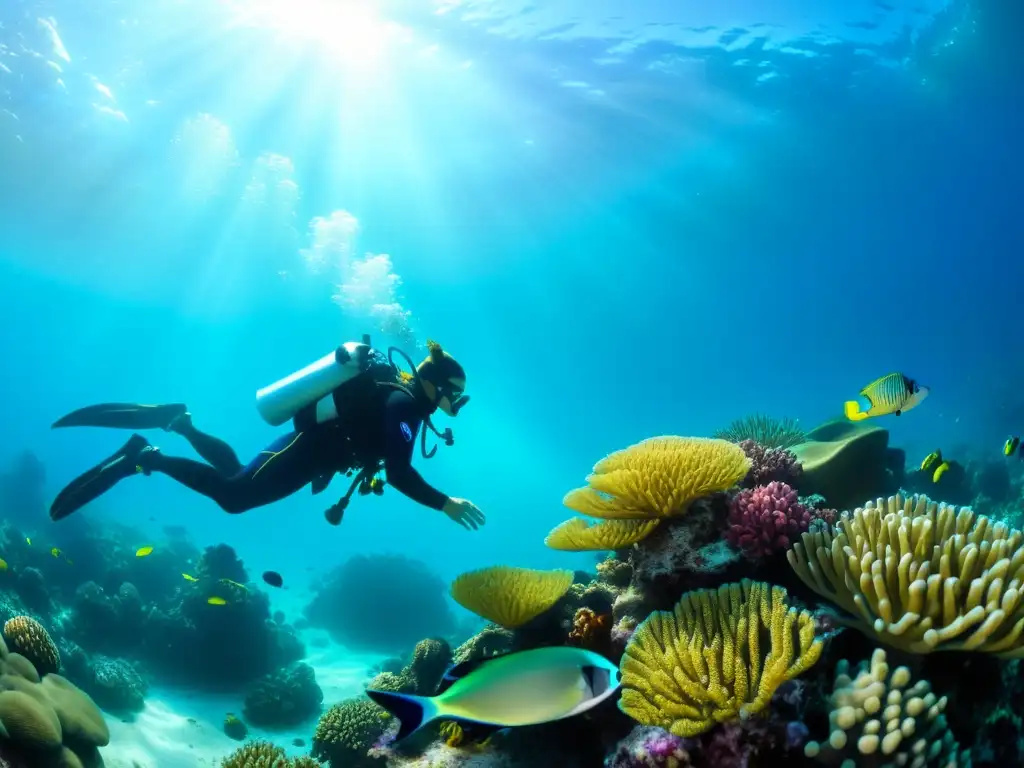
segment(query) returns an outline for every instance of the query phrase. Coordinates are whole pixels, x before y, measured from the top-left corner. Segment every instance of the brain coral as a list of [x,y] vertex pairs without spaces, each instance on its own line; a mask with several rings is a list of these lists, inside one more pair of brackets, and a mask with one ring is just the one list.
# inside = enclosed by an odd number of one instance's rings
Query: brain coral
[[42,678],[28,660],[16,653],[10,653],[0,638],[0,748],[7,754],[23,757],[35,768],[66,768],[77,765],[103,765],[97,749],[109,743],[109,731],[99,710],[88,696],[61,676],[51,673]]
[[45,628],[36,620],[27,616],[17,616],[8,620],[3,626],[3,634],[15,651],[30,660],[40,675],[58,671],[60,667],[60,658],[56,646]]

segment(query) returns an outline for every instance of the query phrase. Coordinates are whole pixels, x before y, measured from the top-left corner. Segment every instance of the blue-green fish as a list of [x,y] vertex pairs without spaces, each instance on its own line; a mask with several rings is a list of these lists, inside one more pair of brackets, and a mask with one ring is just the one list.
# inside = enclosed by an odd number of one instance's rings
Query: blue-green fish
[[617,666],[600,655],[582,649],[569,647],[552,647],[507,654],[457,665],[446,672],[436,696],[424,697],[388,691],[366,690],[367,696],[402,722],[396,740],[404,739],[424,725],[436,719],[452,720],[494,730],[515,726],[535,725],[570,717],[589,710],[613,695],[620,686],[620,674]]

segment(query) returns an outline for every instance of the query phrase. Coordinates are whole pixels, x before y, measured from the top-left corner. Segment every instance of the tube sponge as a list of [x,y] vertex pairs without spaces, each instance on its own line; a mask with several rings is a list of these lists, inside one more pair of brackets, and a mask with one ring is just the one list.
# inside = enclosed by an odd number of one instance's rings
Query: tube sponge
[[502,566],[494,566],[464,573],[452,583],[450,592],[453,599],[468,610],[500,626],[511,629],[521,626],[550,608],[567,592],[573,581],[573,572],[568,570],[556,570],[548,571]]
[[807,585],[854,616],[857,625],[892,646],[915,653],[949,650],[976,650],[1011,658],[1024,657],[1024,607],[1021,596],[1024,573],[1024,534],[976,514],[972,510],[930,501],[926,496],[895,496],[869,504],[838,521],[836,530],[806,532],[787,554],[791,567]]
[[713,589],[686,592],[672,612],[654,612],[640,624],[627,646],[620,666],[623,692],[619,704],[620,709],[642,725],[657,726],[683,738],[698,735],[720,723],[746,717],[764,711],[778,686],[816,664],[822,652],[822,642],[814,636],[814,621],[809,613],[788,608],[785,589],[747,580]]
[[838,665],[830,704],[831,734],[825,745],[812,741],[805,745],[805,755],[823,762],[833,762],[832,758],[845,757],[844,764],[882,768],[905,766],[912,768],[955,768],[969,765],[968,754],[958,755],[958,747],[942,714],[947,702],[945,697],[937,698],[926,681],[920,681],[910,686],[911,674],[907,667],[889,668],[884,649],[875,649],[869,664],[861,664],[857,676],[851,679],[847,660]]

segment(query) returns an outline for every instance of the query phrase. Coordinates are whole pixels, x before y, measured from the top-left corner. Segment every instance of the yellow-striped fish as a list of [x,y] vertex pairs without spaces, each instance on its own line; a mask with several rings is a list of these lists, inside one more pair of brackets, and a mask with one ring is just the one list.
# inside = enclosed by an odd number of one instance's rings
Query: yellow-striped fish
[[216,596],[212,596],[208,598],[207,603],[211,605],[222,606],[227,604],[227,601],[223,598]]
[[186,573],[183,572],[182,575],[185,580],[191,582],[198,582],[197,578],[190,574]]
[[934,467],[943,463],[943,458],[940,450],[938,450],[925,457],[920,466],[921,471],[929,471]]
[[230,585],[243,590],[248,591],[245,585],[226,578],[222,578],[218,581]]
[[889,415],[898,415],[919,405],[929,395],[929,388],[921,385],[901,373],[892,373],[874,381],[862,389],[858,395],[868,401],[868,408],[864,411],[858,401],[847,401],[844,405],[844,411],[847,418],[852,421],[860,421],[868,418]]
[[135,552],[136,557],[145,557],[151,554],[155,549],[151,546],[143,546]]
[[942,477],[950,468],[949,462],[942,462],[934,471],[932,478],[933,483],[938,483]]
[[1003,450],[1005,456],[1012,456],[1018,449],[1020,442],[1019,436],[1012,436],[1006,440]]

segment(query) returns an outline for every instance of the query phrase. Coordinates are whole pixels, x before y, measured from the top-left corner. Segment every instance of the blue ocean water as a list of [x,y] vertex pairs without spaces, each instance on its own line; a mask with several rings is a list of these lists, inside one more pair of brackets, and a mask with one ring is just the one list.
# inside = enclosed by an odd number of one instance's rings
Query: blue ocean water
[[[393,492],[355,501],[340,528],[327,527],[322,513],[345,484],[233,516],[161,476],[128,479],[82,514],[131,523],[159,547],[165,525],[184,526],[197,546],[230,543],[252,571],[279,570],[294,591],[272,593],[272,605],[291,609],[308,580],[357,554],[398,553],[423,561],[443,579],[494,563],[541,568],[590,566],[594,557],[555,552],[542,545],[545,533],[568,516],[560,502],[603,455],[655,434],[708,435],[750,411],[794,418],[808,427],[835,416],[865,383],[897,369],[932,388],[923,407],[885,425],[913,463],[935,447],[997,453],[1006,434],[1024,430],[1021,389],[1022,105],[1014,95],[1022,68],[1008,33],[1021,14],[1004,3],[930,0],[694,3],[479,0],[22,2],[0,7],[0,281],[3,439],[0,461],[30,450],[44,463],[49,494],[119,446],[125,434],[93,429],[50,431],[52,421],[77,407],[104,401],[186,402],[198,426],[228,440],[246,461],[279,434],[255,413],[254,392],[365,332],[423,358],[426,339],[436,339],[465,365],[472,404],[451,422],[456,444],[417,466],[442,492],[474,501],[488,517],[484,529],[470,533]],[[159,433],[153,438],[168,454],[188,451],[180,437]]]

